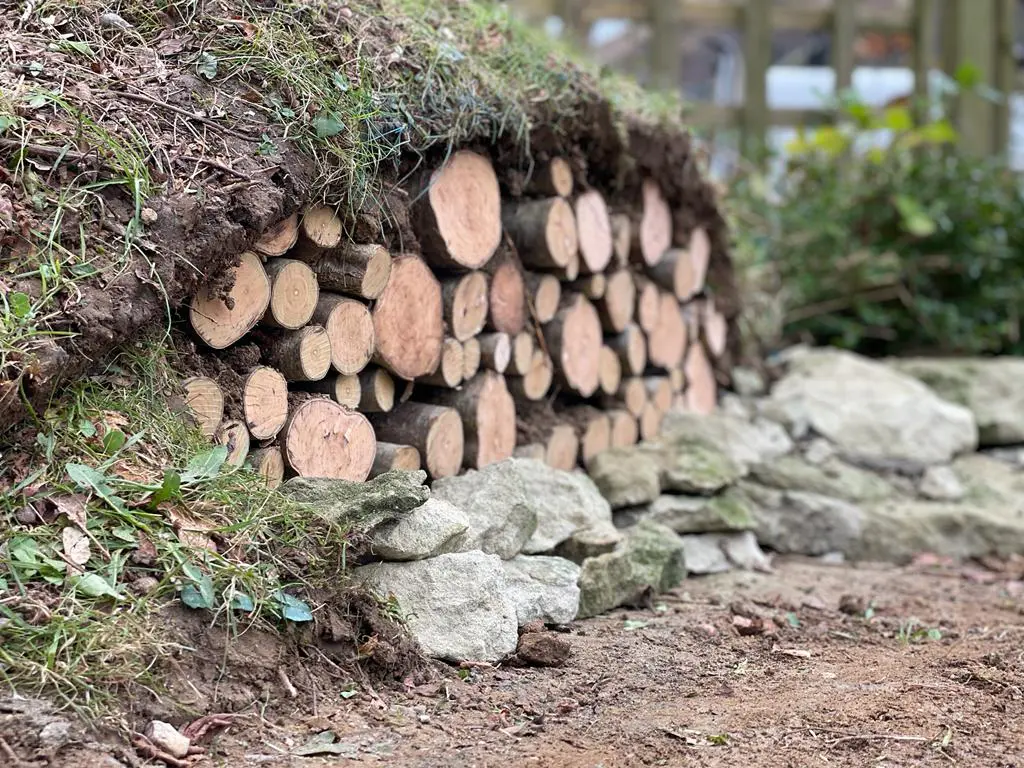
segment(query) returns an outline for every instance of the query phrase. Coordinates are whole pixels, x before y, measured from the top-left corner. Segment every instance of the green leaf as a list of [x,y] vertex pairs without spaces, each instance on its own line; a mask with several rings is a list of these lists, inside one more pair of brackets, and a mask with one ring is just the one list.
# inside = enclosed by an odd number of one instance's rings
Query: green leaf
[[314,119],[312,124],[318,138],[329,138],[339,134],[346,129],[345,123],[333,115],[327,114],[321,114]]
[[786,616],[787,623],[794,628],[799,628],[801,625],[799,619],[795,613],[789,612]]
[[75,590],[91,597],[102,597],[106,596],[115,598],[119,598],[120,596],[103,577],[95,573],[87,573],[73,578],[71,582]]
[[226,446],[217,446],[209,450],[201,453],[191,459],[180,477],[180,481],[186,484],[214,478],[218,475],[227,458],[228,450]]
[[69,40],[64,40],[61,46],[90,59],[95,59],[96,57],[95,53],[89,43],[83,41]]
[[212,607],[212,601],[207,601],[205,597],[197,586],[189,584],[181,588],[180,597],[183,603],[188,607],[194,609],[208,609]]
[[204,51],[199,57],[197,65],[197,72],[208,80],[212,80],[216,77],[218,69],[218,58],[213,54]]
[[649,626],[649,622],[644,621],[640,620],[626,620],[623,626],[626,631],[632,631],[644,628]]
[[115,510],[122,512],[126,512],[123,501],[113,491],[107,483],[108,478],[94,469],[85,465],[74,463],[68,463],[65,468],[68,475],[80,488],[92,490]]
[[113,429],[106,433],[103,439],[103,445],[104,451],[108,456],[115,454],[124,447],[126,440],[126,436],[121,430]]
[[710,735],[707,737],[709,742],[713,745],[718,746],[723,746],[729,743],[729,734],[716,734],[714,735]]
[[255,604],[252,598],[248,595],[244,593],[237,593],[231,598],[230,607],[234,610],[250,613],[255,610]]
[[278,601],[281,611],[281,615],[283,619],[297,623],[313,621],[312,613],[308,604],[291,595],[279,590],[275,595]]
[[919,134],[922,141],[933,144],[957,143],[960,135],[948,120],[941,120],[926,124],[920,128]]
[[12,116],[8,115],[0,115],[0,136],[4,133],[14,125],[15,125],[16,118]]
[[155,508],[159,504],[176,497],[180,494],[181,482],[181,476],[176,472],[172,470],[166,470],[164,476],[163,481],[160,487],[153,495],[150,501],[150,506]]
[[978,85],[981,81],[981,71],[979,67],[969,62],[965,62],[958,67],[954,75],[954,79],[961,88],[970,89]]
[[937,229],[936,223],[916,200],[906,195],[899,194],[894,197],[895,204],[903,220],[903,226],[910,233],[918,237],[927,237],[933,235]]
[[77,264],[71,265],[70,269],[73,275],[84,278],[95,276],[99,274],[99,270],[91,264],[87,263]]
[[183,586],[180,595],[183,603],[187,606],[194,609],[210,609],[215,605],[216,596],[212,580],[208,575],[202,574],[193,566],[186,564],[183,568],[194,582]]
[[8,297],[8,301],[11,311],[15,318],[22,320],[30,316],[32,312],[31,298],[25,293],[16,291],[11,293]]
[[88,438],[93,437],[98,433],[95,426],[89,419],[81,419],[78,424],[78,428],[79,434]]
[[884,127],[896,132],[903,132],[911,130],[914,124],[913,117],[910,111],[907,107],[892,107],[884,111],[883,121]]

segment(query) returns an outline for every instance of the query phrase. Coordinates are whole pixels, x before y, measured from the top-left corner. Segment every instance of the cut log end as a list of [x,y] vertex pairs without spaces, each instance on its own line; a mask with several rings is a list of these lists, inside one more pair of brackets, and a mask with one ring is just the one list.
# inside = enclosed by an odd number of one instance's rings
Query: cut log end
[[636,308],[637,297],[635,284],[632,274],[627,270],[618,270],[607,277],[605,290],[603,295],[596,303],[600,316],[603,329],[609,333],[621,333],[633,321]]
[[565,268],[578,252],[577,222],[572,208],[567,201],[558,196],[546,199],[528,201],[507,207],[503,217],[506,230],[514,243],[524,264],[528,266],[543,269]]
[[601,392],[608,395],[613,395],[618,391],[622,377],[622,366],[617,353],[610,346],[602,346],[601,351],[599,384]]
[[458,340],[448,337],[444,341],[440,363],[438,369],[429,375],[421,378],[423,382],[429,385],[439,387],[455,388],[463,381],[464,363],[464,352],[462,344]]
[[513,344],[508,334],[502,333],[495,333],[491,334],[485,334],[479,337],[482,362],[483,366],[500,374],[504,374],[509,367],[513,357]]
[[455,408],[409,401],[395,408],[391,413],[373,416],[373,424],[380,439],[394,444],[414,446],[418,451],[424,468],[433,479],[456,475],[463,464],[465,447],[463,422]]
[[537,349],[533,353],[531,363],[524,375],[510,378],[508,382],[509,389],[515,397],[532,402],[542,400],[550,390],[554,379],[554,367],[550,358],[541,350]]
[[580,442],[574,427],[567,424],[557,424],[552,427],[546,446],[545,461],[551,467],[564,471],[571,471],[576,467],[580,450]]
[[185,395],[185,403],[190,410],[203,435],[208,438],[213,437],[223,420],[225,405],[224,393],[219,384],[211,378],[203,376],[194,376],[182,382]]
[[728,322],[723,314],[716,309],[713,302],[709,300],[705,306],[701,323],[703,337],[708,349],[714,358],[718,358],[725,354],[728,344]]
[[625,406],[629,413],[636,417],[641,417],[648,402],[647,388],[642,378],[631,377],[633,378],[624,379],[616,396]]
[[661,300],[661,293],[656,285],[651,281],[637,278],[635,282],[637,290],[636,305],[636,320],[642,330],[648,334],[652,333],[658,325]]
[[563,415],[576,429],[579,439],[579,460],[586,467],[598,455],[611,447],[611,421],[607,413],[588,406],[581,406],[566,410]]
[[574,186],[574,180],[572,168],[568,161],[560,157],[555,157],[536,170],[527,187],[527,191],[531,194],[539,196],[559,196],[567,199],[572,193]]
[[245,422],[253,438],[260,440],[269,440],[276,436],[284,426],[288,415],[288,395],[287,382],[284,375],[275,369],[265,366],[259,366],[248,373],[243,382],[242,400]]
[[659,305],[658,322],[648,338],[648,357],[652,365],[668,370],[678,367],[682,364],[686,350],[688,339],[687,326],[681,308],[673,295],[666,293],[660,297]]
[[674,395],[669,377],[656,376],[644,378],[644,383],[647,394],[647,401],[663,413],[667,412],[671,408]]
[[487,276],[484,272],[475,271],[460,277],[444,280],[443,288],[444,317],[451,335],[460,342],[464,341],[482,332],[487,320],[489,307],[489,288]]
[[226,463],[239,468],[243,465],[250,449],[250,434],[243,421],[231,420],[221,424],[214,435],[214,441],[217,445],[224,446],[227,450]]
[[561,298],[561,284],[555,275],[543,274],[532,274],[527,276],[527,285],[534,316],[537,323],[544,324],[551,321],[554,317],[559,307]]
[[511,344],[511,356],[508,368],[508,372],[515,375],[526,375],[534,365],[534,356],[536,345],[533,335],[525,331],[514,335]]
[[654,404],[648,402],[644,407],[639,418],[639,431],[641,440],[647,442],[657,440],[660,435],[661,427],[664,415]]
[[647,363],[647,340],[642,330],[636,324],[628,324],[623,332],[607,339],[607,343],[616,353],[620,361],[623,372],[627,375],[634,376],[639,376],[645,371]]
[[611,426],[611,447],[628,447],[636,444],[639,439],[639,425],[636,417],[625,410],[614,410],[608,412]]
[[382,442],[378,442],[377,451],[370,474],[371,479],[389,471],[398,470],[410,472],[423,468],[419,450],[413,446]]
[[326,398],[312,397],[300,403],[294,408],[282,433],[285,463],[299,476],[338,479],[360,482],[368,478],[376,453],[376,439],[373,428],[362,414],[345,408]]
[[354,375],[365,368],[373,356],[376,345],[376,332],[373,319],[368,308],[360,301],[333,294],[322,293],[313,316],[314,321],[325,328],[330,344],[330,363],[339,374]]
[[246,463],[251,469],[262,477],[268,489],[272,490],[278,488],[284,480],[285,466],[280,447],[272,446],[266,448],[250,451]]
[[296,243],[299,235],[298,220],[297,212],[279,221],[266,230],[254,245],[253,250],[262,256],[267,258],[280,257],[289,251]]
[[284,375],[288,381],[305,382],[313,382],[322,380],[330,369],[332,357],[332,343],[328,332],[324,327],[317,325],[310,325],[296,331],[280,331],[274,334],[268,334],[262,345],[262,351],[265,358]]
[[305,325],[311,320],[319,298],[319,287],[316,276],[310,266],[303,262],[292,259],[275,258],[268,260],[265,268],[271,284],[271,297],[268,308],[262,319],[262,324],[272,327],[295,330]]
[[717,404],[717,385],[713,367],[701,344],[693,344],[687,356],[685,371],[688,384],[685,394],[687,410],[695,413],[707,415],[715,411]]
[[436,370],[440,362],[444,333],[442,287],[425,262],[414,256],[404,256],[394,260],[391,276],[388,284],[373,310],[373,323],[376,339],[376,356],[381,363],[402,378],[412,379],[427,375]]
[[605,270],[612,260],[614,245],[610,215],[602,195],[594,189],[580,195],[576,201],[575,208],[581,265],[581,271],[587,274],[599,273]]
[[525,304],[526,290],[523,275],[517,265],[511,260],[506,260],[495,268],[491,276],[489,292],[489,326],[495,331],[514,335],[521,332],[526,324],[526,311]]
[[365,413],[386,413],[392,410],[395,405],[396,389],[394,380],[386,370],[376,367],[371,367],[361,372],[358,377],[360,396],[358,403],[359,409]]
[[326,251],[337,247],[341,241],[343,230],[343,222],[333,209],[320,205],[314,205],[304,211],[298,226],[298,241],[292,251],[292,255],[305,261],[310,261]]
[[643,266],[652,267],[659,262],[671,245],[673,228],[671,211],[657,183],[649,179],[642,184],[642,198],[643,212],[640,223],[634,235],[633,260]]
[[234,269],[234,283],[226,297],[213,295],[206,289],[200,291],[193,299],[190,309],[191,326],[201,341],[212,349],[224,349],[237,341],[250,331],[265,314],[271,299],[271,285],[261,260],[257,254],[247,251],[240,256],[240,264]]
[[390,253],[382,246],[375,244],[358,244],[348,243],[341,247],[326,253],[314,262],[314,269],[322,290],[331,291],[353,295],[369,300],[375,300],[382,294],[388,283],[393,265]]
[[576,294],[563,301],[563,307],[552,321],[543,328],[544,335],[556,369],[568,387],[584,397],[590,397],[597,392],[600,382],[600,352],[602,345],[602,331],[598,312],[586,298]]
[[469,380],[476,376],[482,366],[482,355],[481,344],[478,338],[474,337],[466,340],[462,345],[463,357],[463,361],[462,380]]
[[632,239],[632,222],[627,214],[615,214],[611,218],[613,245],[613,262],[617,268],[624,268],[628,265]]

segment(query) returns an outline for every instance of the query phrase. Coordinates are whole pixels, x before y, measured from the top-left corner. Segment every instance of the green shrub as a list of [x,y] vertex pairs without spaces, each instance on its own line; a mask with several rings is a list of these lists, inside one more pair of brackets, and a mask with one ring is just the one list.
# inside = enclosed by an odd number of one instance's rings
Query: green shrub
[[[746,332],[768,346],[795,339],[840,346],[868,354],[935,353],[1021,353],[1020,313],[1024,305],[1024,200],[1020,178],[999,159],[976,159],[960,151],[956,132],[946,120],[917,121],[910,107],[896,106],[875,112],[848,98],[840,104],[841,124],[801,135],[789,149],[786,172],[776,184],[759,172],[747,172],[732,185],[730,208],[737,260],[747,281]],[[894,137],[886,148],[864,145],[878,129],[888,129]]]

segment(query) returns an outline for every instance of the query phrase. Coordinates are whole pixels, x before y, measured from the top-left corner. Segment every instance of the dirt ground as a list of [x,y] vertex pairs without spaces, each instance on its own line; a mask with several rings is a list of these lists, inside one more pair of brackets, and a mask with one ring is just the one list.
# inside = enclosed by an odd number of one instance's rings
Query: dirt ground
[[[571,658],[563,668],[479,668],[441,671],[441,680],[398,692],[360,690],[349,697],[318,701],[314,715],[301,695],[295,711],[250,718],[210,742],[213,765],[314,766],[359,762],[400,766],[561,766],[569,768],[628,766],[809,766],[919,765],[1024,766],[1024,567],[1018,564],[997,570],[955,566],[926,559],[904,569],[880,565],[840,566],[805,560],[778,560],[774,574],[732,574],[689,581],[646,607],[577,623],[559,635],[571,643]],[[298,757],[328,743],[329,754]]]

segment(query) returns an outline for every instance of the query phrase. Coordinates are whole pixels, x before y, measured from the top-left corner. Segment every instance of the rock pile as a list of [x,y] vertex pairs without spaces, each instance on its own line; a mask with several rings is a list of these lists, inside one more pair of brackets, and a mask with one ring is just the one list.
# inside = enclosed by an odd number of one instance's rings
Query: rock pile
[[[394,596],[426,653],[441,659],[495,661],[515,654],[523,627],[564,624],[624,605],[641,604],[693,574],[711,574],[734,568],[770,570],[770,558],[760,547],[779,553],[904,562],[922,552],[962,558],[1024,552],[1024,450],[1006,447],[1024,441],[1013,414],[976,393],[1004,393],[1011,412],[1017,396],[1005,379],[1013,364],[970,367],[962,361],[905,361],[888,365],[834,350],[808,351],[793,355],[783,376],[767,394],[752,373],[738,371],[738,394],[726,394],[716,415],[673,412],[665,420],[660,441],[609,450],[595,457],[586,471],[561,472],[533,459],[513,459],[435,482],[429,496],[421,474],[390,473],[378,480],[393,488],[393,510],[381,517],[381,488],[369,493],[372,555],[382,560],[356,569],[356,577],[379,594]],[[295,481],[294,492],[310,494],[310,481]],[[935,381],[949,398],[950,402],[928,386]],[[327,503],[328,514],[338,514],[339,503]]]

